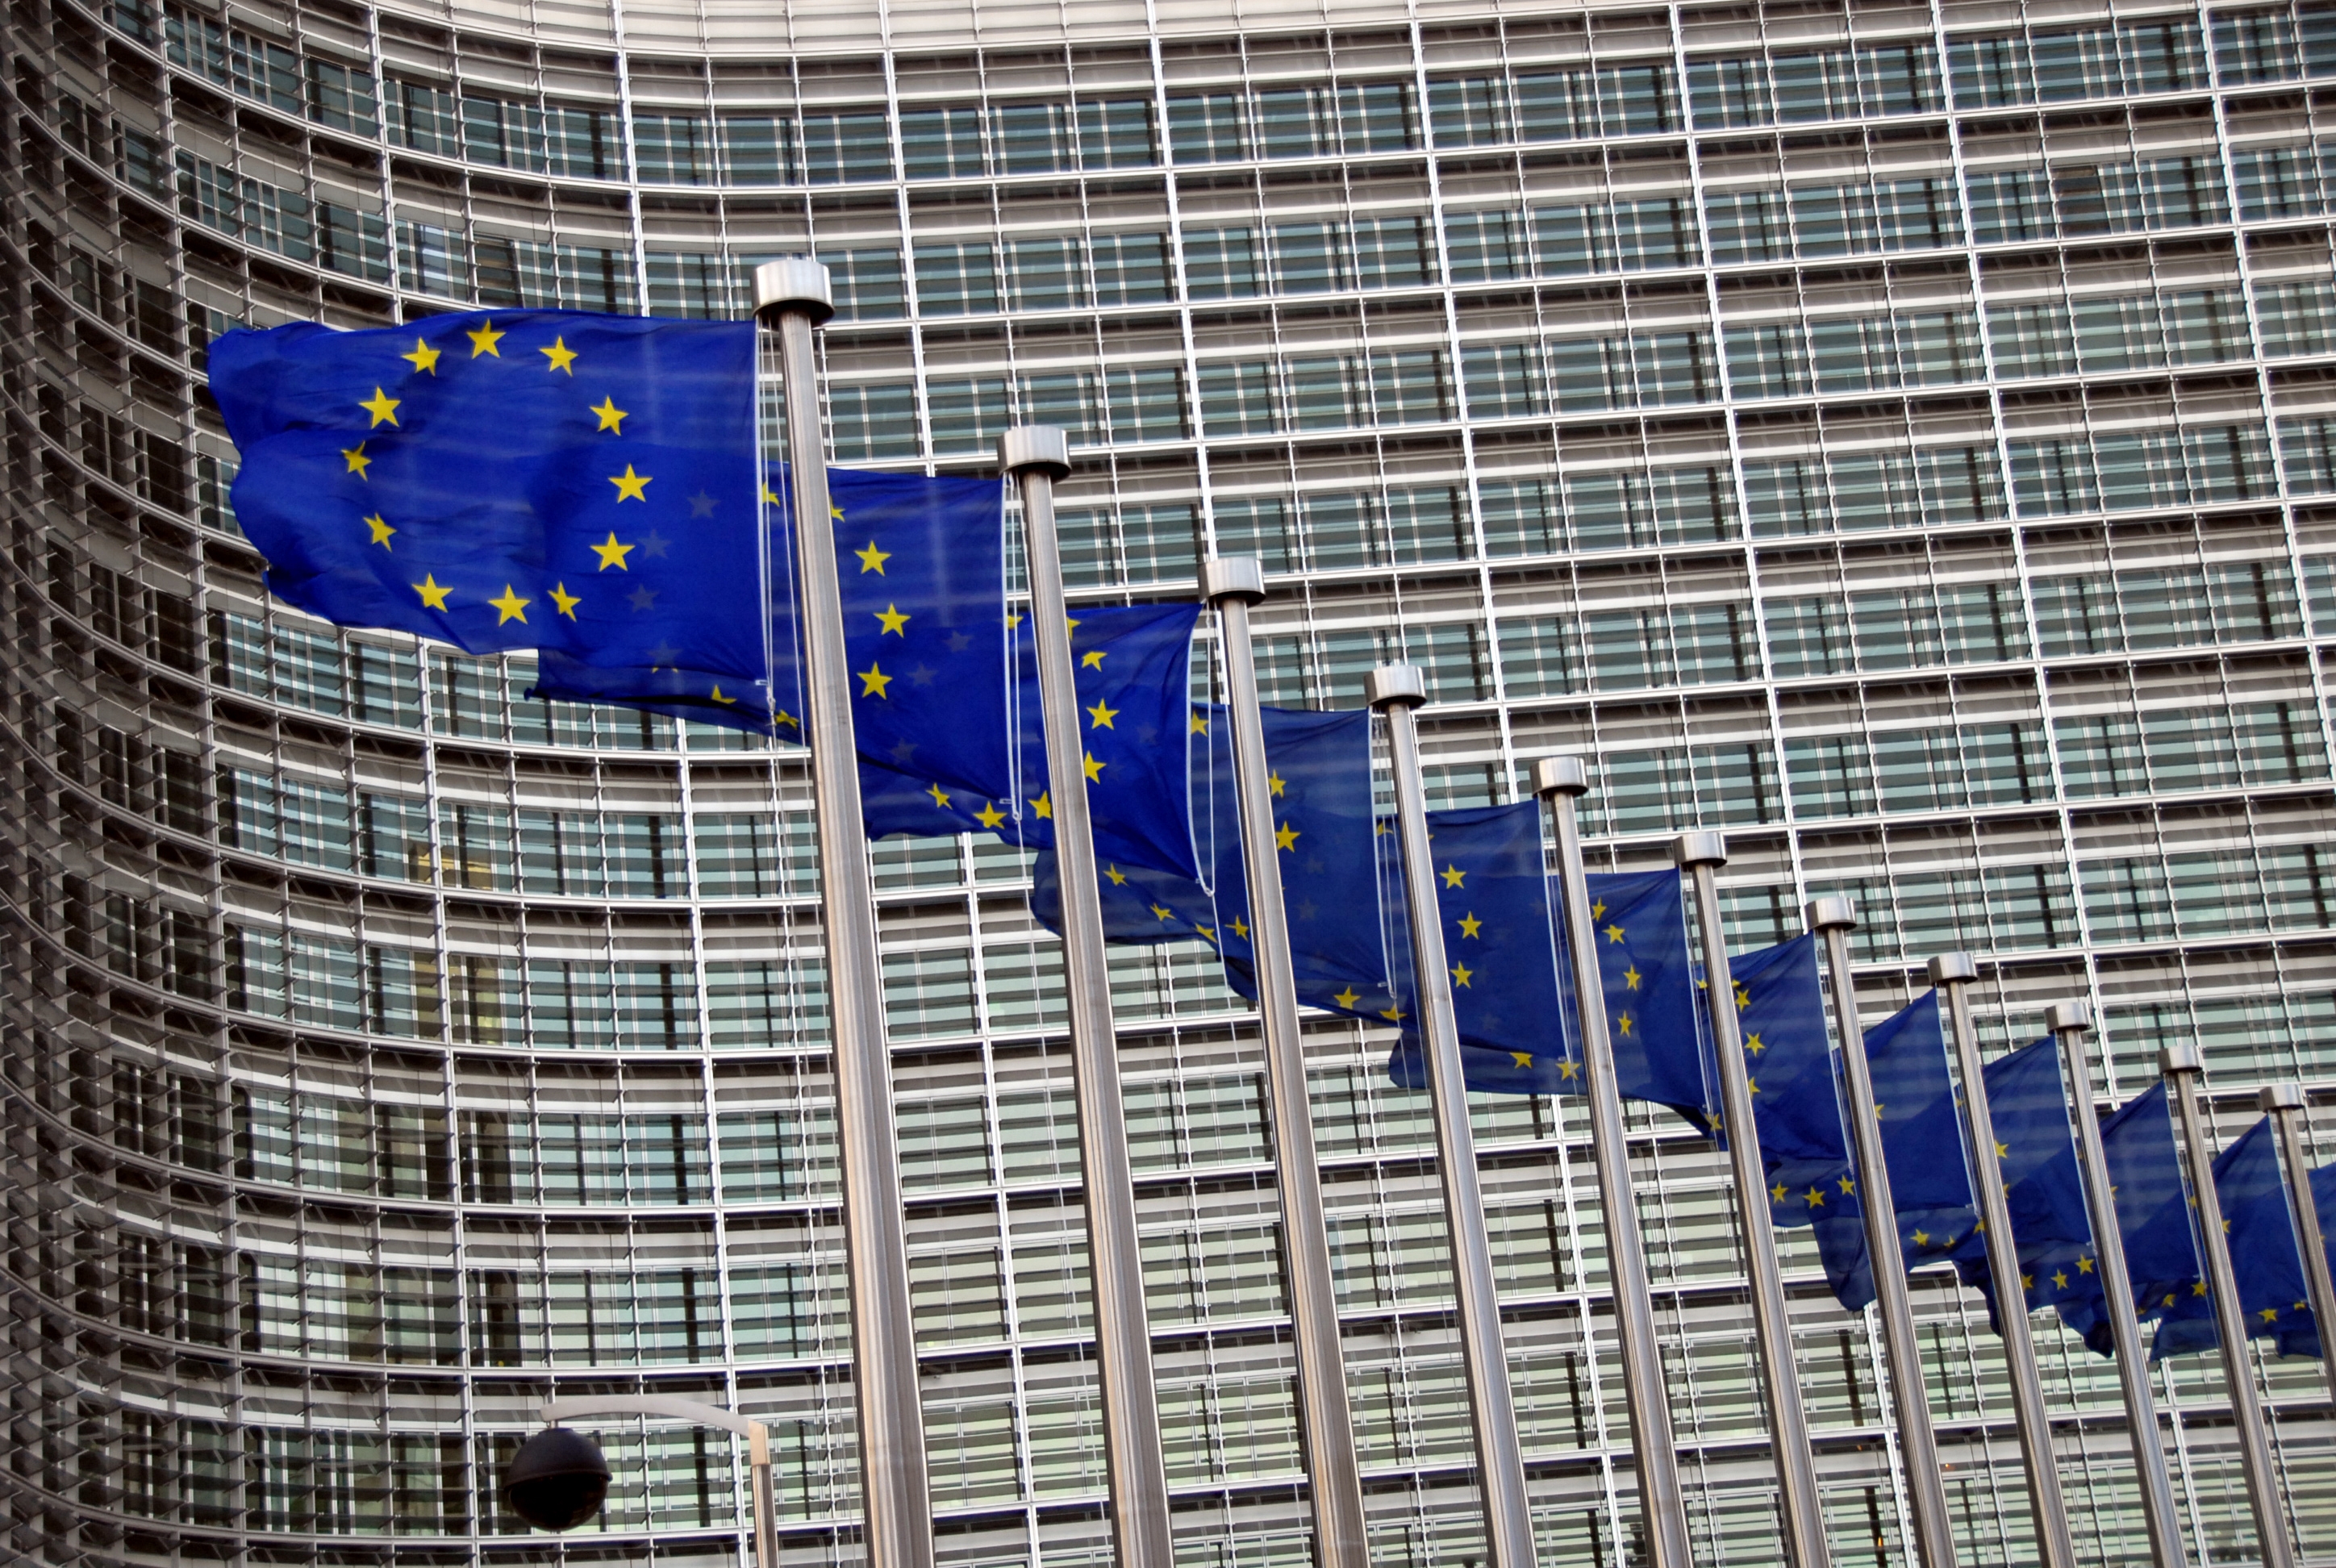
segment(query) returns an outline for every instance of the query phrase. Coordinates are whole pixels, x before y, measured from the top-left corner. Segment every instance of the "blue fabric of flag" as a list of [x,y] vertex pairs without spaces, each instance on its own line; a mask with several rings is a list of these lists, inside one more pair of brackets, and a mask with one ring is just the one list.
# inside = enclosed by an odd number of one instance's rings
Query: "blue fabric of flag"
[[[1474,1092],[1536,1095],[1580,1091],[1581,1058],[1570,991],[1561,994],[1550,878],[1544,865],[1539,803],[1529,800],[1505,806],[1427,813],[1431,852],[1466,1088]],[[1426,1057],[1416,1033],[1406,1027],[1391,1053],[1387,1068],[1392,1080],[1404,1087],[1426,1086]],[[1408,922],[1398,917],[1390,925],[1404,1010],[1416,1015]],[[1402,911],[1399,879],[1390,885],[1393,911]],[[1382,845],[1396,846],[1397,834],[1380,834]],[[1386,856],[1399,873],[1399,853]]]
[[1805,934],[1784,943],[1731,958],[1730,966],[1773,1222],[1780,1228],[1815,1227],[1823,1255],[1844,1251],[1839,1233],[1846,1233],[1852,1247],[1862,1244],[1862,1210],[1847,1146],[1814,934]]
[[[2057,1038],[2048,1036],[1987,1065],[1982,1075],[1999,1149],[1997,1155],[2028,1310],[2098,1293],[2089,1222],[2066,1099]],[[1991,1314],[1996,1309],[1983,1235],[1967,1236],[1954,1254],[1961,1278],[1988,1297]]]
[[[1329,713],[1266,707],[1260,713],[1298,998],[1308,1005],[1381,1016],[1396,1008],[1379,911],[1371,795],[1369,714],[1361,710]],[[1194,833],[1208,878],[1180,875],[1122,858],[1099,857],[1104,927],[1108,942],[1152,944],[1198,939],[1217,949],[1230,986],[1253,999],[1256,994],[1248,887],[1241,851],[1229,726],[1222,706],[1192,710]],[[1041,853],[1034,872],[1033,910],[1043,923],[1059,930],[1059,886],[1051,853]]]
[[[2137,1316],[2148,1320],[2178,1305],[2202,1274],[2166,1087],[2161,1079],[2102,1121],[2100,1136],[2118,1219],[2120,1242]],[[2097,1288],[2090,1295],[2055,1303],[2064,1321],[2098,1354],[2114,1356],[2115,1347],[2105,1293]]]
[[[1131,607],[1083,607],[1070,631],[1092,832],[1099,864],[1126,863],[1187,877],[1196,874],[1190,759],[1190,645],[1202,606],[1187,603]],[[987,833],[1032,848],[1051,849],[1054,840],[1035,654],[1026,629],[1017,633],[1020,671],[1015,706],[1020,735],[1017,745],[999,752],[1003,772],[995,788],[969,787],[931,774],[882,765],[862,750],[862,813],[871,837]],[[927,754],[952,743],[936,737]]]
[[[1698,1017],[1700,989],[1688,949],[1679,871],[1669,869],[1642,873],[1594,874],[1586,878],[1593,941],[1605,995],[1618,1087],[1622,1097],[1668,1105],[1708,1135],[1718,1108],[1717,1085],[1708,1081]],[[1557,906],[1561,951],[1566,950],[1562,901]]]
[[[2280,1169],[2275,1133],[2265,1116],[2219,1154],[2213,1164],[2216,1194],[2247,1339],[2272,1339],[2279,1354],[2318,1357],[2321,1348]],[[2221,1340],[2206,1287],[2202,1277],[2195,1278],[2159,1322],[2151,1359],[2215,1349]],[[2321,1173],[2313,1173],[2314,1202],[2321,1201]]]
[[[1910,1270],[1946,1261],[1976,1227],[1957,1100],[1946,1057],[1944,1030],[1937,992],[1929,990],[1864,1034],[1864,1039],[1903,1259]],[[1860,1311],[1875,1295],[1862,1222],[1857,1228],[1819,1226],[1815,1236],[1829,1283],[1844,1308]]]
[[343,331],[308,323],[226,335],[209,350],[209,385],[242,459],[232,498],[240,526],[268,561],[268,588],[282,601],[342,625],[392,628],[452,643],[475,654],[535,648],[598,667],[664,664],[655,651],[691,638],[704,672],[729,682],[756,678],[764,664],[756,565],[754,333],[751,324],[674,322],[558,311],[448,313],[400,327]]

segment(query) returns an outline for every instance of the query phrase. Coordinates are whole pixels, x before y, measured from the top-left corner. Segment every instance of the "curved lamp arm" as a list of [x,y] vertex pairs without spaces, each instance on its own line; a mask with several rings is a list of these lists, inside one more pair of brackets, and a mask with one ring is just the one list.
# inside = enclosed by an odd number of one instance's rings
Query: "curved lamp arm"
[[540,1412],[548,1426],[584,1417],[608,1415],[661,1416],[724,1428],[751,1439],[765,1431],[762,1424],[729,1409],[675,1396],[584,1396],[547,1401]]

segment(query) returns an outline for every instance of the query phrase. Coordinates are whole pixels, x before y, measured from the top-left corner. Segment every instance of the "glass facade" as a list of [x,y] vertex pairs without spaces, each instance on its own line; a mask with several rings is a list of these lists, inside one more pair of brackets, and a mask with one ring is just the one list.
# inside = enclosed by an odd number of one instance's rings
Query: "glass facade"
[[[1275,593],[1257,615],[1268,700],[1350,706],[1377,662],[1423,665],[1432,804],[1512,800],[1535,755],[1591,754],[1593,862],[1649,867],[1686,827],[1729,832],[1723,904],[1740,948],[1792,935],[1807,897],[1848,892],[1870,1018],[1909,998],[1932,952],[1979,952],[1990,1049],[2039,1034],[2044,1002],[2088,994],[2103,1018],[2107,1096],[2136,1092],[2164,1042],[2202,1047],[2228,1139],[2272,1078],[2336,1087],[2336,820],[2325,659],[2336,656],[2336,5],[1406,5],[963,6],[307,0],[0,0],[0,408],[3,1175],[7,1552],[54,1565],[739,1562],[741,1459],[727,1437],[653,1421],[602,1424],[618,1481],[604,1520],[555,1546],[499,1510],[497,1475],[550,1393],[658,1391],[736,1403],[773,1424],[785,1561],[856,1562],[857,1483],[809,794],[801,759],[709,728],[528,700],[529,665],[336,631],[268,604],[228,498],[237,463],[202,384],[206,346],[234,325],[386,323],[462,306],[735,315],[757,260],[816,253],[842,307],[822,347],[839,461],[981,472],[1007,424],[1059,424],[1079,451],[1061,493],[1067,574],[1085,599],[1184,596],[1205,551],[1261,557]],[[1031,919],[1017,853],[948,840],[883,842],[875,852],[935,1514],[951,1568],[1083,1568],[1109,1559],[1057,946]],[[1179,1556],[1191,1568],[1298,1568],[1309,1551],[1254,1023],[1196,946],[1113,955]],[[1377,1563],[1459,1568],[1484,1556],[1425,1104],[1385,1081],[1383,1032],[1314,1018],[1309,1055]],[[1611,1305],[1579,1104],[1482,1099],[1476,1125],[1544,1563],[1637,1561]],[[1721,1164],[1700,1141],[1637,1115],[1640,1191],[1699,1563],[1774,1563],[1779,1534]],[[1909,1562],[1874,1329],[1833,1306],[1803,1232],[1785,1245],[1835,1563]],[[2032,1562],[2000,1353],[1975,1299],[1925,1275],[1915,1296],[1964,1563]],[[2109,1368],[2039,1322],[2081,1554],[2110,1564],[2146,1551]],[[2211,1358],[2163,1374],[2194,1552],[2238,1563],[2251,1538]],[[2336,1434],[2310,1363],[2263,1363],[2288,1505],[2308,1554],[2336,1554]]]

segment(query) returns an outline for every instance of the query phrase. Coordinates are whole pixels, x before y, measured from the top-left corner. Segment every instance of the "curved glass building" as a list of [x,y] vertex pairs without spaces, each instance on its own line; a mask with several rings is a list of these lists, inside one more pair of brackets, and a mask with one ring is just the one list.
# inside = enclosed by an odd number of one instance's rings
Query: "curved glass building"
[[[1725,902],[1739,948],[1792,935],[1805,898],[1851,893],[1869,1018],[1903,1004],[1932,952],[1980,953],[1989,1048],[2039,1035],[2046,1001],[2088,995],[2103,1018],[2106,1102],[2145,1086],[2162,1043],[2203,1047],[2227,1141],[2272,1078],[2336,1087],[2336,887],[2324,650],[2336,648],[2336,8],[2160,0],[1708,4],[871,0],[4,0],[0,88],[0,537],[5,1375],[0,1556],[57,1566],[739,1563],[742,1461],[726,1436],[636,1419],[601,1427],[618,1479],[600,1524],[530,1538],[495,1503],[497,1472],[551,1393],[675,1392],[743,1406],[774,1427],[786,1562],[856,1562],[857,1484],[806,776],[798,757],[662,718],[530,703],[527,666],[326,628],[268,605],[229,502],[236,464],[203,384],[206,346],[237,324],[384,324],[460,305],[738,315],[754,262],[811,251],[832,268],[842,313],[822,338],[837,461],[983,472],[1007,424],[1062,424],[1079,450],[1061,500],[1077,594],[1185,598],[1203,551],[1261,556],[1275,591],[1260,613],[1268,701],[1353,706],[1367,668],[1400,654],[1425,667],[1433,804],[1510,800],[1536,755],[1593,755],[1593,862],[1651,866],[1682,828],[1726,829]],[[891,841],[876,859],[936,1520],[951,1568],[1080,1568],[1109,1559],[1057,947],[1030,919],[1020,858],[973,841]],[[1196,947],[1114,958],[1176,1525],[1189,1568],[1297,1568],[1309,1553],[1254,1025]],[[1309,1050],[1377,1563],[1459,1568],[1484,1557],[1425,1104],[1385,1081],[1383,1035],[1318,1018]],[[1477,1125],[1544,1563],[1637,1561],[1618,1361],[1580,1105],[1483,1099]],[[1722,1167],[1704,1144],[1642,1115],[1637,1164],[1700,1563],[1775,1563],[1779,1534]],[[1908,1562],[1875,1331],[1832,1305],[1803,1231],[1786,1242],[1835,1563]],[[2033,1562],[2000,1350],[1976,1300],[1927,1275],[1915,1298],[1967,1563]],[[2110,1368],[2039,1322],[2082,1553],[2126,1563],[2146,1550]],[[2251,1538],[2212,1359],[2163,1375],[2193,1551],[2235,1562]],[[2313,1364],[2263,1362],[2288,1502],[2308,1554],[2336,1554],[2336,1431]]]

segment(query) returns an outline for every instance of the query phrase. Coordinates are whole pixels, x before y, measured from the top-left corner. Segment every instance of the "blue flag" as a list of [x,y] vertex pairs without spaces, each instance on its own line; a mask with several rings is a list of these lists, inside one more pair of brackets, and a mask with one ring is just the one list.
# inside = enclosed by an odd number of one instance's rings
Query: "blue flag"
[[[2161,1080],[2102,1121],[2101,1140],[2118,1220],[2120,1244],[2133,1294],[2133,1310],[2144,1320],[2154,1319],[2179,1303],[2201,1274],[2165,1086]],[[2055,1303],[2065,1323],[2098,1354],[2113,1357],[2116,1349],[2105,1290],[2096,1286],[2090,1293]]]
[[[1082,607],[1071,631],[1090,815],[1098,863],[1137,866],[1196,875],[1191,775],[1190,645],[1201,606],[1186,603],[1131,607]],[[880,765],[862,746],[862,808],[870,837],[986,833],[1034,848],[1052,850],[1053,833],[1035,654],[1026,629],[1017,628],[1020,673],[1014,697],[1020,738],[1010,750],[1000,745],[1002,774],[992,788],[971,787],[910,769]]]
[[[1551,882],[1544,865],[1538,803],[1530,800],[1505,806],[1428,813],[1429,839],[1466,1088],[1476,1092],[1539,1095],[1582,1091],[1578,1033],[1569,992],[1561,994]],[[1395,952],[1405,1010],[1413,1013],[1409,930],[1401,896],[1400,852],[1389,853]],[[1426,1086],[1426,1062],[1416,1034],[1406,1028],[1388,1058],[1389,1077],[1405,1087]],[[1393,850],[1397,835],[1389,832],[1379,842]]]
[[[1967,1173],[1959,1108],[1946,1059],[1944,1033],[1937,993],[1931,990],[1864,1033],[1864,1039],[1902,1249],[1908,1269],[1947,1261],[1977,1224]],[[1858,1228],[1820,1226],[1815,1236],[1835,1297],[1849,1310],[1857,1311],[1874,1298],[1871,1265],[1861,1222]]]
[[657,665],[654,651],[695,636],[703,670],[725,679],[754,679],[764,666],[756,567],[754,331],[750,324],[673,322],[568,312],[507,311],[437,315],[402,327],[343,331],[308,323],[226,335],[209,351],[209,385],[243,460],[232,497],[241,527],[268,560],[268,587],[284,602],[340,624],[400,629],[482,653],[537,648],[595,666]]
[[[2321,1352],[2280,1169],[2274,1134],[2266,1116],[2222,1153],[2214,1163],[2214,1183],[2238,1296],[2238,1309],[2249,1339],[2271,1338],[2282,1355],[2317,1356]],[[2214,1349],[2221,1341],[2205,1281],[2196,1277],[2160,1321],[2151,1359]],[[2315,1203],[2321,1200],[2322,1173],[2312,1174]]]
[[[1708,1079],[1698,1013],[1700,991],[1687,946],[1680,873],[1672,869],[1643,873],[1591,875],[1587,880],[1593,939],[1606,999],[1618,1086],[1621,1096],[1669,1105],[1708,1135],[1718,1110],[1717,1084]],[[1558,905],[1561,950],[1564,950],[1562,902]]]
[[[2057,1037],[2049,1036],[1990,1063],[1983,1071],[1998,1147],[1998,1158],[2028,1310],[2099,1294],[2088,1217],[2063,1085]],[[1973,1234],[1958,1246],[1954,1259],[1964,1281],[1988,1295],[1991,1312],[1996,1310],[1983,1236]]]
[[[1822,1257],[1862,1246],[1862,1208],[1848,1152],[1813,933],[1732,959],[1730,962],[1773,1222],[1779,1228],[1815,1227]],[[1836,1232],[1850,1238],[1846,1249]]]
[[[1379,919],[1371,803],[1369,715],[1363,710],[1327,713],[1267,707],[1261,713],[1298,998],[1309,1005],[1365,1014],[1396,1008]],[[1223,707],[1192,710],[1194,830],[1206,880],[1099,855],[1105,932],[1110,942],[1145,944],[1199,939],[1218,949],[1231,986],[1244,996],[1256,997],[1246,873],[1242,860],[1229,728]],[[1059,891],[1051,853],[1041,853],[1034,876],[1033,911],[1043,922],[1059,930]]]

